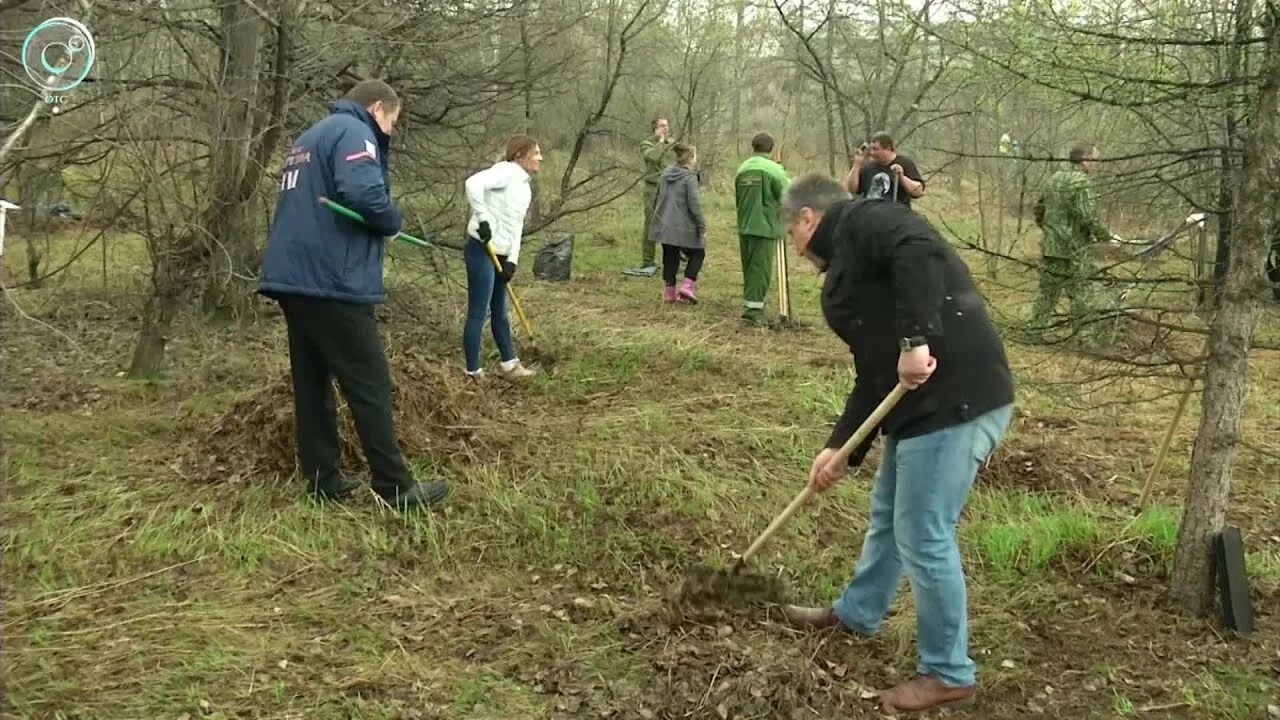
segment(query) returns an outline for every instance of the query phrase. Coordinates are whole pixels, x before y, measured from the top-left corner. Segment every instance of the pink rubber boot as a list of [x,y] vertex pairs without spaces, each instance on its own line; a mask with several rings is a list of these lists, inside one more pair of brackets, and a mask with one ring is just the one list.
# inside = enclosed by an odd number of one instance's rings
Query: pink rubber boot
[[695,293],[696,286],[696,282],[687,277],[683,279],[683,284],[678,293],[679,299],[685,302],[696,304],[698,300]]
[[676,287],[673,285],[664,287],[663,299],[665,303],[673,303],[677,301],[677,292]]

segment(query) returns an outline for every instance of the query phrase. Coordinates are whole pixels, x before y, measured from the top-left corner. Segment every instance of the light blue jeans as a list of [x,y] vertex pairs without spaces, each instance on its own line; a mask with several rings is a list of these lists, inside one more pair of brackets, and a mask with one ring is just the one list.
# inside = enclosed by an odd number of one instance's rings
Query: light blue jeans
[[898,440],[886,437],[871,497],[869,526],[853,576],[832,607],[837,617],[854,632],[869,636],[877,632],[896,592],[904,569],[912,590],[916,614],[918,659],[917,673],[932,676],[948,686],[965,687],[976,683],[976,665],[968,655],[967,594],[956,536],[957,523],[979,467],[1001,441],[1011,421],[1012,405],[1003,406],[963,423],[921,436]]

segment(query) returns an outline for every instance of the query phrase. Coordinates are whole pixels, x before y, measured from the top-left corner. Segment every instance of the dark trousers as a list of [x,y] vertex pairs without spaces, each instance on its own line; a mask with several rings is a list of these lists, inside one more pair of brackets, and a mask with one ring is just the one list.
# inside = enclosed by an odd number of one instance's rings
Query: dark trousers
[[657,198],[657,185],[645,182],[643,190],[642,201],[644,216],[641,247],[642,254],[641,267],[648,267],[654,265],[655,255],[655,242],[650,239],[650,229]]
[[705,249],[692,249],[663,244],[663,275],[666,286],[675,286],[677,271],[682,253],[686,259],[684,277],[696,282],[699,273],[705,257]]
[[487,315],[490,321],[491,331],[503,361],[516,360],[507,309],[506,280],[497,273],[492,260],[481,241],[467,237],[465,241],[464,260],[467,278],[467,290],[468,306],[463,335],[464,357],[467,371],[474,372],[481,369],[481,347],[483,326]]
[[363,305],[299,296],[283,296],[278,299],[286,318],[293,387],[298,459],[301,471],[313,488],[333,487],[339,475],[339,439],[333,382],[336,378],[350,409],[370,472],[373,490],[389,496],[414,484],[397,443],[393,422],[390,372],[377,331],[374,305]]

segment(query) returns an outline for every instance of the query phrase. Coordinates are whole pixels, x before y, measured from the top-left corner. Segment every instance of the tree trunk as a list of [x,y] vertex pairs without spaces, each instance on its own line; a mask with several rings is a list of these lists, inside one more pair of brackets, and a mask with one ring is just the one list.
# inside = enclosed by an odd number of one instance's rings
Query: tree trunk
[[1280,203],[1280,32],[1276,32],[1280,10],[1269,7],[1267,23],[1270,32],[1264,78],[1246,142],[1241,185],[1233,211],[1232,243],[1218,307],[1211,324],[1201,419],[1190,465],[1185,505],[1176,545],[1171,591],[1177,603],[1188,613],[1205,615],[1215,606],[1211,570],[1211,541],[1224,525],[1229,496],[1231,467],[1236,452],[1248,369],[1248,352],[1259,302],[1267,290],[1262,270]]
[[1006,194],[1006,178],[1007,162],[1002,157],[995,160],[997,172],[995,198],[996,226],[995,253],[989,256],[988,271],[988,276],[993,279],[998,277],[1000,258],[999,253],[1003,253],[1005,248],[1004,222],[1007,211]]
[[256,183],[244,182],[251,169],[251,151],[254,146],[254,123],[258,84],[258,62],[262,21],[244,0],[227,0],[221,7],[221,51],[217,111],[214,123],[208,204],[202,222],[206,242],[211,243],[209,273],[203,297],[203,308],[207,313],[235,317],[246,312],[252,301],[251,267],[257,256],[250,202]]
[[521,48],[522,66],[522,92],[524,108],[523,115],[523,131],[527,134],[533,134],[533,66],[534,60],[529,37],[529,14],[531,10],[532,0],[526,0],[520,4],[519,21],[519,40]]
[[[747,0],[739,0],[736,4],[736,12],[734,42],[734,60],[735,78],[742,78],[746,70],[744,62],[744,48],[745,44],[744,35],[745,15]],[[744,154],[741,121],[742,96],[744,83],[740,82],[733,82],[732,129],[734,158]],[[784,141],[786,137],[780,137],[779,142]]]
[[182,304],[183,297],[196,271],[207,258],[210,244],[192,235],[174,236],[174,229],[170,227],[158,237],[152,237],[150,242],[153,260],[152,289],[144,308],[140,333],[128,374],[133,379],[154,377],[162,371],[166,363],[167,340]]
[[26,237],[27,260],[28,274],[29,275],[28,286],[32,288],[41,288],[42,282],[40,271],[40,264],[42,256],[34,238],[35,226],[29,228]]
[[825,83],[822,88],[824,111],[826,122],[829,174],[834,177],[838,177],[837,172],[837,141],[835,116],[832,107],[833,101],[829,87]]
[[[989,249],[988,217],[985,209],[984,186],[983,179],[985,162],[979,159],[979,117],[975,114],[970,116],[971,123],[970,130],[971,136],[973,165],[975,169],[974,175],[976,183],[976,201],[975,205],[979,216],[979,246],[985,249]],[[990,272],[991,256],[988,255],[987,262],[988,272]]]
[[[1224,118],[1225,146],[1220,153],[1219,194],[1219,206],[1224,211],[1218,222],[1218,238],[1214,268],[1214,303],[1220,302],[1220,294],[1216,288],[1221,288],[1227,271],[1233,238],[1232,230],[1234,223],[1229,209],[1234,207],[1233,193],[1237,183],[1234,155],[1240,146],[1239,131],[1239,113],[1245,90],[1231,90],[1226,95],[1227,105]],[[1245,59],[1244,49],[1252,28],[1253,0],[1238,0],[1235,6],[1233,40],[1225,49],[1226,82],[1236,83],[1245,69],[1242,65]]]
[[151,378],[156,376],[163,370],[166,359],[167,342],[173,323],[181,306],[180,295],[175,288],[170,288],[163,292],[157,287],[148,299],[144,309],[142,326],[127,377],[134,379]]

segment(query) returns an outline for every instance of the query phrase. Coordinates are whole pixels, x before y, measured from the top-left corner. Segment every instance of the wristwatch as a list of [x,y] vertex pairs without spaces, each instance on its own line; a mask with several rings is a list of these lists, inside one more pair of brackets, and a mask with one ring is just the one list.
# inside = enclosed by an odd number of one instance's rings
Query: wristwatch
[[918,347],[927,345],[927,339],[923,336],[919,335],[915,336],[900,338],[899,341],[900,351],[905,352]]

